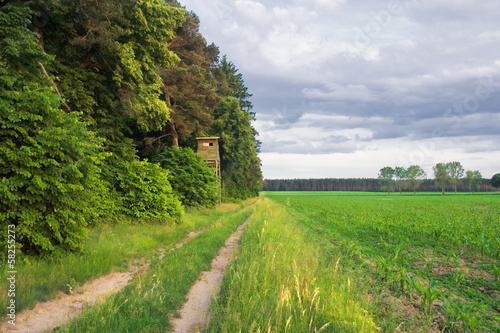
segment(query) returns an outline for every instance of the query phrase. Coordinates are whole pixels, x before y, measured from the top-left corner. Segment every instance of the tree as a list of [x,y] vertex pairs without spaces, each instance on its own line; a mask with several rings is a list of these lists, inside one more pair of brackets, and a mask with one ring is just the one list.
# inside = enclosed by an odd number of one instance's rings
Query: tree
[[161,98],[163,83],[157,72],[159,67],[166,68],[180,59],[169,49],[165,41],[173,37],[173,28],[184,21],[184,9],[168,6],[161,0],[115,0],[97,1],[90,0],[72,1],[52,0],[41,2],[51,14],[47,24],[43,28],[44,47],[47,53],[54,55],[56,60],[49,70],[56,74],[61,93],[71,108],[83,112],[84,119],[105,141],[105,149],[118,155],[125,145],[133,148],[133,142],[127,138],[137,129],[145,131],[158,130],[170,119],[170,110]]
[[447,164],[441,163],[437,163],[433,168],[435,179],[436,184],[441,187],[443,196],[445,193],[445,189],[448,184],[449,184],[450,180],[450,173],[449,175]]
[[92,204],[102,185],[99,175],[99,166],[105,155],[100,152],[102,141],[81,122],[77,112],[65,112],[62,108],[62,100],[56,91],[54,81],[49,78],[43,63],[50,66],[53,58],[44,53],[35,34],[27,28],[33,12],[23,3],[11,2],[0,6],[0,225],[1,230],[0,248],[6,246],[7,225],[15,225],[17,242],[24,253],[39,254],[81,250],[87,234],[86,226],[92,214]]
[[[175,29],[175,37],[169,41],[169,49],[181,59],[175,65],[160,69],[159,73],[163,81],[163,88],[164,98],[168,107],[173,111],[170,119],[166,124],[159,135],[163,137],[168,136],[172,137],[172,146],[179,147],[179,142],[183,143],[191,137],[193,133],[206,132],[210,127],[212,120],[211,114],[221,99],[216,92],[216,83],[211,71],[218,59],[219,49],[213,44],[207,46],[206,41],[199,32],[199,18],[193,12],[186,12],[183,25]],[[162,141],[156,141],[157,145]]]
[[385,186],[387,189],[388,195],[390,194],[391,188],[394,183],[393,177],[394,177],[395,170],[391,167],[385,167],[381,169],[379,173],[378,178],[382,186]]
[[407,178],[407,170],[403,167],[395,167],[394,169],[394,173],[396,186],[401,194],[402,194],[402,190],[403,190],[406,184]]
[[213,74],[217,81],[218,94],[223,97],[232,97],[237,99],[242,110],[250,113],[254,119],[255,114],[251,112],[253,106],[249,99],[252,95],[248,93],[248,89],[245,85],[241,74],[232,62],[228,61],[226,56],[224,55],[218,66],[213,69]]
[[406,174],[408,182],[409,187],[413,189],[414,195],[416,195],[416,188],[422,183],[424,179],[423,179],[426,175],[425,171],[419,166],[417,165],[411,165],[407,170],[407,174]]
[[491,186],[495,188],[500,188],[500,173],[496,173],[498,174],[493,175],[491,182]]
[[477,170],[476,171],[472,171],[468,170],[467,172],[466,170],[466,176],[465,180],[467,185],[468,185],[470,193],[473,194],[474,190],[478,189],[482,181],[482,177],[481,173]]
[[171,148],[165,150],[154,158],[153,162],[158,163],[164,169],[168,170],[169,174],[168,178],[174,191],[179,197],[183,205],[194,207],[215,207],[218,198],[219,186],[219,181],[215,175],[214,169],[204,162],[202,158],[189,148]]
[[464,170],[460,162],[456,161],[452,162],[450,162],[446,164],[447,169],[449,174],[449,180],[450,184],[454,186],[455,196],[457,193],[457,185],[463,177],[464,173]]
[[221,101],[214,111],[214,121],[210,132],[214,135],[220,137],[221,171],[223,183],[223,193],[225,197],[240,200],[248,198],[257,195],[262,186],[262,175],[260,167],[260,160],[257,155],[255,147],[255,131],[251,125],[251,116],[240,108],[239,102],[233,98],[227,97]]

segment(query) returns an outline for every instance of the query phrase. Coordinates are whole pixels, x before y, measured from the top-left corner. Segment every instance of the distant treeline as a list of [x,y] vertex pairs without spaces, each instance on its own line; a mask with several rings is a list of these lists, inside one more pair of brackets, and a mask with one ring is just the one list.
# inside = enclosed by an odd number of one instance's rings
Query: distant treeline
[[[324,178],[322,179],[266,179],[263,188],[264,191],[384,191],[380,184],[379,179],[373,178]],[[423,192],[440,192],[441,188],[435,184],[434,179],[425,179],[416,191]],[[491,179],[483,179],[478,191],[481,192],[494,192],[498,190],[491,186]],[[464,192],[469,192],[469,187],[463,183],[457,185],[457,191]],[[402,192],[411,192],[411,189],[406,189]],[[449,187],[448,191],[453,191],[452,185]]]

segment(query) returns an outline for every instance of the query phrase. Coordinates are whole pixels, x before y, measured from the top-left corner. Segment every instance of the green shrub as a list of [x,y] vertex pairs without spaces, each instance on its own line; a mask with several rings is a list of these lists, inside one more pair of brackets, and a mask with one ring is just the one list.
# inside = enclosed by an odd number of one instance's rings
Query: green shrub
[[165,221],[172,221],[181,222],[184,212],[180,202],[173,192],[168,179],[168,171],[164,170],[159,165],[143,161],[136,160],[128,163],[123,163],[117,174],[117,192],[120,197],[120,205],[122,210],[126,215],[142,219]]
[[17,245],[23,252],[36,254],[55,253],[67,250],[80,250],[87,233],[86,217],[91,215],[91,203],[95,198],[94,189],[101,187],[98,167],[105,155],[99,152],[101,142],[80,120],[77,112],[66,112],[61,109],[61,101],[38,63],[49,63],[52,59],[46,55],[38,44],[36,36],[27,28],[32,12],[18,4],[6,4],[0,8],[0,177],[0,248],[5,248],[8,225],[15,225]]
[[189,148],[170,148],[155,157],[154,162],[159,163],[162,168],[169,170],[169,180],[173,189],[178,195],[184,205],[192,207],[214,207],[218,197],[218,180],[214,173],[214,169],[202,160],[202,158]]

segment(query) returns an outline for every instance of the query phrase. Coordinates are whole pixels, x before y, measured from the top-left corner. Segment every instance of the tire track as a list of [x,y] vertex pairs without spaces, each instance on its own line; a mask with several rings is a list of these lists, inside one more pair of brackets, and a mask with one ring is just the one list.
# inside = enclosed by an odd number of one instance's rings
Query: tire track
[[[22,311],[16,315],[16,325],[14,326],[5,321],[0,327],[0,332],[33,333],[39,333],[50,332],[55,328],[65,324],[83,312],[84,307],[92,306],[96,304],[104,301],[111,295],[118,292],[128,285],[133,278],[147,271],[150,267],[150,263],[144,258],[130,260],[129,265],[129,270],[123,273],[115,272],[102,276],[86,283],[79,287],[70,295],[60,292],[58,298],[45,302],[38,303],[33,309]],[[206,230],[208,228],[203,228],[195,232],[191,232],[172,248],[167,252],[171,252],[181,247]],[[159,249],[160,255],[157,259],[163,259],[166,252],[164,249]]]
[[211,270],[202,272],[200,280],[194,284],[187,295],[187,301],[183,306],[180,312],[180,318],[170,318],[173,329],[168,332],[183,333],[195,333],[203,331],[206,327],[209,321],[209,310],[212,300],[219,292],[225,269],[234,257],[234,253],[238,251],[240,246],[239,241],[251,216],[226,240],[225,246],[220,250],[219,254],[212,262]]

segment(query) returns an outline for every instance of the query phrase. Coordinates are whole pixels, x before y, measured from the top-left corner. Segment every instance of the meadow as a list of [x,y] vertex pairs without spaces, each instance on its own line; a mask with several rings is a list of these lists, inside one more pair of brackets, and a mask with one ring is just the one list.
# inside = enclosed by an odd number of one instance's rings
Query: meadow
[[[128,271],[130,262],[144,258],[154,266],[155,260],[160,254],[159,249],[170,249],[192,231],[203,230],[217,230],[229,223],[239,225],[248,215],[246,205],[224,204],[216,210],[206,209],[188,210],[182,224],[154,224],[150,225],[129,223],[119,224],[106,224],[92,228],[82,253],[71,253],[57,257],[52,256],[42,257],[26,256],[18,252],[16,308],[18,312],[31,308],[39,302],[47,301],[57,297],[61,292],[68,295],[74,290],[86,282],[108,273],[118,271]],[[7,306],[9,300],[7,296],[8,282],[5,278],[0,283],[0,312],[2,320],[6,320]],[[206,251],[216,252],[221,245],[217,245],[210,249],[205,245]],[[228,231],[220,236],[223,240]],[[236,219],[232,222],[227,222],[231,219]],[[194,272],[194,277],[198,274]]]
[[212,319],[208,332],[372,332],[380,330],[386,332],[500,332],[500,285],[499,280],[500,254],[500,194],[454,194],[421,193],[417,195],[356,192],[264,192],[266,199],[257,210],[243,238],[241,255],[228,271],[217,303],[212,309]]

